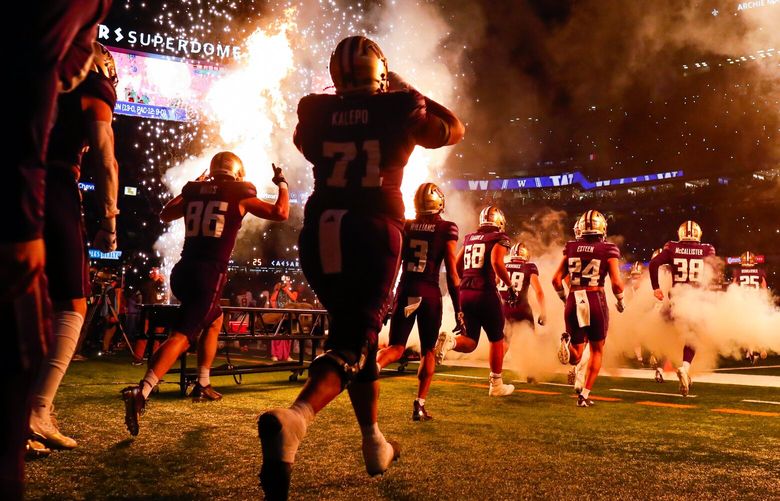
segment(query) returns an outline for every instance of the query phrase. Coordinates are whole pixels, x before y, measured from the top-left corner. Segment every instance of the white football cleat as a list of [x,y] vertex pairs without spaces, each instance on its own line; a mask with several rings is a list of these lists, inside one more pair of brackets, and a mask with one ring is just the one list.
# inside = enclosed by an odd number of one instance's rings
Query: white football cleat
[[564,365],[568,364],[571,356],[569,349],[570,341],[570,337],[568,333],[562,333],[561,339],[558,351],[558,358],[560,363]]
[[685,368],[681,367],[677,369],[677,374],[679,381],[679,389],[680,393],[683,397],[687,397],[689,393],[691,384],[691,380],[690,376]]
[[436,364],[438,365],[442,363],[447,353],[455,347],[455,335],[445,331],[441,331],[438,337],[434,349],[434,353]]
[[509,396],[515,389],[514,385],[508,384],[504,384],[501,377],[496,378],[491,376],[489,379],[489,396],[494,397]]

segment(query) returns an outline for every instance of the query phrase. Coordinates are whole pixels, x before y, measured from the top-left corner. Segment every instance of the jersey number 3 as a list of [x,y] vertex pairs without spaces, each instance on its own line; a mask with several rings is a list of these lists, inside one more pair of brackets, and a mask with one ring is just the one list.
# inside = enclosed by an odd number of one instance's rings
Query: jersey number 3
[[225,220],[225,214],[228,208],[228,203],[224,201],[212,201],[207,202],[201,201],[194,201],[187,204],[185,215],[185,224],[186,228],[185,237],[195,237],[199,236],[219,238],[222,234]]

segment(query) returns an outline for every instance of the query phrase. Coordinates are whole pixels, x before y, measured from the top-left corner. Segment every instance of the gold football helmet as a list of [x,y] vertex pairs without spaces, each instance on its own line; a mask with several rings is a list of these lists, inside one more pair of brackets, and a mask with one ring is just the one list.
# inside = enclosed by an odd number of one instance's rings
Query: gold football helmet
[[757,265],[755,254],[750,251],[745,251],[740,257],[740,262],[742,266],[747,267],[752,267]]
[[330,58],[329,69],[336,91],[336,95],[365,94],[371,94],[388,91],[389,86],[387,61],[380,47],[374,41],[362,36],[352,36],[344,39],[339,43]]
[[503,232],[506,225],[506,219],[502,211],[498,207],[490,205],[486,207],[481,211],[479,219],[479,226],[481,227],[492,226],[498,228],[499,231]]
[[573,228],[575,239],[579,240],[582,236],[580,230],[580,221],[583,217],[581,215],[575,222]]
[[630,275],[633,277],[641,276],[643,272],[643,265],[641,262],[637,261],[633,263],[633,264],[630,271]]
[[115,88],[118,84],[118,79],[115,62],[113,57],[106,47],[100,43],[95,41],[93,44],[93,56],[91,70],[107,78]]
[[677,232],[679,241],[691,241],[700,242],[702,235],[702,231],[699,225],[695,221],[689,220],[681,224]]
[[526,246],[522,243],[516,243],[511,247],[510,252],[510,259],[514,259],[521,260],[527,262],[530,258],[530,252]]
[[243,163],[239,157],[233,153],[228,151],[223,151],[216,154],[212,159],[210,164],[209,173],[211,177],[215,177],[220,176],[229,177],[235,180],[242,180],[245,176],[245,171]]
[[443,193],[436,184],[428,182],[420,185],[415,193],[414,200],[415,211],[418,216],[425,215],[439,214],[444,210],[445,204],[445,197]]
[[589,210],[582,215],[578,223],[579,231],[582,236],[589,235],[596,235],[604,237],[607,233],[607,223],[606,219],[599,211],[593,210]]

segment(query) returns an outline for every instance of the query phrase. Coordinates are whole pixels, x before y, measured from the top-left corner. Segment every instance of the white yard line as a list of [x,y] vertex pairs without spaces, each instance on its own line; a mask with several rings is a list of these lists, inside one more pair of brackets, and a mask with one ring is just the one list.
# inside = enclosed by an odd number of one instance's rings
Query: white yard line
[[678,393],[667,393],[661,392],[643,391],[637,390],[621,389],[613,388],[609,391],[629,393],[644,394],[653,395],[670,396],[682,398],[696,398],[696,395],[689,395],[686,397],[684,397]]
[[742,400],[742,402],[755,403],[765,404],[776,405],[780,405],[780,402],[776,401],[770,401],[756,400],[744,399],[746,400]]
[[713,369],[713,372],[740,371],[744,371],[765,369],[776,368],[780,368],[780,365],[769,365],[767,366],[757,365],[755,366],[739,367],[725,368],[721,368]]

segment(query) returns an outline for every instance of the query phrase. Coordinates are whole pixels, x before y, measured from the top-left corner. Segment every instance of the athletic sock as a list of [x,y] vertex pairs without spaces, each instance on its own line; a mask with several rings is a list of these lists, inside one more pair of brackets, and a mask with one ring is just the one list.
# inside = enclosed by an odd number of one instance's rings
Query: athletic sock
[[159,381],[159,379],[154,372],[150,368],[147,372],[145,376],[141,382],[141,386],[142,394],[145,399],[148,399],[152,391]]
[[33,395],[33,409],[40,417],[49,417],[53,401],[63,378],[75,352],[84,319],[77,311],[59,311],[54,314],[53,324],[54,336],[54,342],[40,372]]
[[499,384],[503,383],[502,378],[502,373],[493,373],[491,370],[489,378],[491,382],[495,382]]
[[424,406],[425,404],[425,399],[423,398],[417,398],[416,400],[419,404],[420,406]]
[[690,370],[691,364],[690,362],[684,361],[682,365],[682,368],[687,372]]
[[286,463],[293,464],[299,446],[306,433],[308,425],[314,417],[313,410],[309,404],[296,402],[290,408],[284,409],[280,408],[271,410],[266,414],[272,414],[278,421],[281,426],[280,432],[275,436],[262,441],[262,448],[264,461],[281,461]]
[[392,460],[394,455],[393,446],[388,442],[380,431],[377,422],[370,425],[361,426],[362,442],[362,450],[367,471],[372,475],[381,473],[386,470]]
[[306,402],[300,401],[296,401],[291,405],[289,409],[294,412],[298,414],[302,417],[307,428],[313,421],[315,417],[315,414],[311,405]]
[[210,385],[210,367],[198,367],[198,383],[201,387],[205,387]]
[[582,398],[588,399],[590,394],[590,390],[586,388],[582,390],[581,395],[584,397]]

